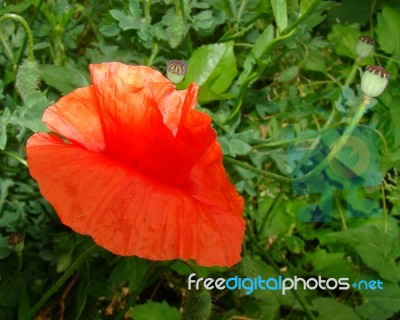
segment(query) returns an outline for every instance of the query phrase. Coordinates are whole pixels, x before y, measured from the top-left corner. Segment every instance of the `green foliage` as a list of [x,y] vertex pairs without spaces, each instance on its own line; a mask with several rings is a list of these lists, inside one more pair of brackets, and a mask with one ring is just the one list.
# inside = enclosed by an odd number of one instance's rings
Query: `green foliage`
[[[33,34],[35,65],[32,72],[32,61],[24,60],[30,54],[25,31],[16,21],[3,20],[0,25],[0,319],[128,319],[270,319],[362,319],[373,320],[398,319],[400,315],[400,247],[399,243],[400,191],[400,120],[399,105],[400,7],[396,1],[248,0],[110,1],[76,0],[34,1],[0,1],[0,15],[10,13],[19,14],[27,20]],[[31,133],[48,131],[41,120],[44,110],[62,96],[77,88],[90,85],[88,64],[109,61],[148,65],[165,73],[166,64],[171,58],[188,62],[188,72],[177,88],[185,89],[193,82],[200,86],[197,108],[210,115],[221,146],[229,176],[246,201],[244,216],[247,224],[242,263],[232,268],[201,268],[192,262],[154,262],[134,257],[119,257],[100,249],[87,251],[93,242],[88,237],[76,234],[61,224],[54,210],[43,198],[26,165],[25,144]],[[389,86],[361,120],[361,124],[379,141],[377,149],[379,167],[375,170],[383,183],[371,186],[358,176],[357,181],[339,177],[329,170],[319,173],[323,178],[300,194],[290,180],[297,166],[311,169],[322,144],[331,145],[342,135],[340,129],[325,136],[326,130],[345,127],[362,99],[358,84],[364,65],[382,65],[392,74]],[[255,277],[349,278],[349,282],[383,280],[383,291],[351,287],[347,290],[291,290],[284,295],[278,290],[256,290],[248,296],[245,290],[188,291],[186,278],[194,271],[201,277]],[[374,56],[355,63],[355,47],[360,35],[371,35],[376,41]],[[336,159],[342,164],[368,163],[369,159],[345,147]],[[15,233],[24,234],[24,249],[19,254],[9,242],[9,236]],[[317,214],[329,215],[330,221],[308,221]],[[230,157],[240,161],[244,166],[229,162]],[[44,304],[36,304],[45,297]]]
[[82,71],[78,69],[71,67],[64,66],[46,65],[41,65],[42,78],[44,83],[48,86],[56,89],[60,92],[65,94],[70,92],[79,87],[83,87],[89,85],[89,76],[87,71]]
[[164,301],[160,303],[156,302],[149,301],[145,304],[137,305],[135,308],[131,313],[131,314],[134,319],[141,320],[163,319],[178,320],[184,319],[177,309],[170,306]]
[[274,16],[279,32],[283,32],[287,27],[288,25],[287,10],[287,6],[286,1],[274,0],[272,0],[271,3]]
[[227,88],[229,88],[237,72],[236,67],[236,61],[233,52],[233,42],[225,42],[225,43],[203,46],[194,51],[188,63],[188,70],[184,80],[180,85],[180,87],[187,87],[191,82],[195,82],[201,87],[198,100],[201,102],[205,102],[214,100],[218,100],[219,97],[223,98],[228,96],[222,95]]
[[329,298],[321,298],[323,297],[314,299],[314,303],[315,309],[318,313],[318,319],[325,320],[331,319],[334,320],[358,320],[362,319],[352,310],[352,308]]
[[388,6],[384,6],[381,13],[377,15],[377,26],[376,30],[377,36],[377,40],[382,51],[386,52],[387,54],[400,55],[400,35],[396,33],[390,38],[383,36],[389,30],[398,30],[400,27],[400,7],[398,6],[394,8]]

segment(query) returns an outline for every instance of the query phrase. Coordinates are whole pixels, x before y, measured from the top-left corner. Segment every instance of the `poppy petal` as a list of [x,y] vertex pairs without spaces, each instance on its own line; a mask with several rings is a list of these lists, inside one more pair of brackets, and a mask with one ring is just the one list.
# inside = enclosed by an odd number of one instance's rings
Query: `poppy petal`
[[242,226],[244,231],[244,221],[242,217],[244,202],[243,198],[239,196],[235,188],[230,182],[225,172],[222,162],[222,153],[218,142],[214,142],[203,156],[199,160],[199,161],[193,168],[190,173],[184,188],[191,196],[206,205],[216,207],[222,211],[231,212],[233,216],[240,217],[243,222]]
[[[103,64],[90,66],[96,100],[98,104],[107,153],[111,157],[118,159],[158,179],[177,185],[182,185],[191,169],[215,138],[215,133],[210,125],[211,119],[206,115],[193,110],[195,103],[198,89],[197,85],[191,85],[188,90],[178,93],[172,84],[159,73],[147,67],[128,68],[138,71],[128,71],[125,65],[114,63]],[[146,80],[135,81],[145,76]],[[160,86],[165,87],[161,91]]]
[[105,145],[99,113],[94,95],[93,86],[81,88],[75,90],[66,96],[62,97],[58,102],[46,109],[43,117],[43,121],[48,128],[74,143],[79,143],[89,150],[95,152],[99,152],[104,151]]
[[179,188],[173,185],[159,181],[135,168],[101,153],[91,152],[79,145],[66,143],[61,139],[51,134],[39,133],[33,135],[27,142],[27,151],[30,173],[39,183],[41,192],[54,207],[63,223],[80,233],[91,235],[97,243],[112,252],[122,255],[135,255],[153,260],[194,259],[202,266],[231,266],[240,260],[241,245],[244,233],[244,221],[241,216],[244,201],[237,194],[227,178],[222,166],[220,150],[216,142],[211,145],[200,159],[191,172],[185,188]]

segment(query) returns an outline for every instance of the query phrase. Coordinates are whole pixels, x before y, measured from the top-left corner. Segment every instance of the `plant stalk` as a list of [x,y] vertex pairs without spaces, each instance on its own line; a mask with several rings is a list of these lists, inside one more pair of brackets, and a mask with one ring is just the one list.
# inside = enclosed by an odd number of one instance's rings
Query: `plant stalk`
[[0,17],[0,23],[5,20],[7,19],[11,19],[16,21],[20,23],[23,27],[26,33],[26,34],[28,41],[28,60],[33,61],[34,59],[34,47],[33,34],[27,22],[24,18],[19,15],[13,14],[7,13],[9,14],[5,14]]
[[33,319],[36,314],[43,306],[53,294],[57,292],[64,283],[69,279],[72,274],[80,265],[84,261],[99,247],[97,245],[93,245],[88,249],[77,259],[72,263],[64,273],[58,280],[42,297],[31,310],[29,313],[29,319]]

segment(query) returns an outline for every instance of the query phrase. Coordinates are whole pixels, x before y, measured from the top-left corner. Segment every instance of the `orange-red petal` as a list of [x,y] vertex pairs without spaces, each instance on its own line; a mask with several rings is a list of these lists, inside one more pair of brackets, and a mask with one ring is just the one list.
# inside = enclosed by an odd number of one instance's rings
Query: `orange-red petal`
[[205,266],[231,266],[240,260],[241,245],[244,236],[245,224],[242,215],[244,202],[229,181],[222,165],[222,156],[209,116],[194,110],[198,88],[194,83],[186,90],[179,91],[159,72],[144,66],[134,67],[116,63],[91,65],[92,86],[74,91],[46,110],[43,119],[47,126],[62,137],[44,133],[35,134],[29,140],[27,146],[28,163],[32,176],[38,181],[42,194],[55,208],[62,221],[76,231],[93,237],[98,244],[117,254],[124,255],[134,255],[155,260],[192,259]]
[[75,90],[66,96],[62,97],[58,102],[46,109],[43,117],[43,121],[47,126],[51,130],[66,138],[71,142],[80,144],[91,151],[100,152],[105,150],[105,144],[100,117],[93,90],[93,86],[81,88]]
[[119,63],[109,63],[97,65],[91,65],[91,73],[94,91],[106,146],[106,152],[109,156],[122,161],[156,178],[178,186],[183,184],[191,169],[215,139],[216,135],[210,124],[212,120],[206,115],[193,110],[196,100],[198,88],[194,83],[187,90],[176,91],[173,85],[157,71],[143,66],[133,68]]
[[229,182],[222,166],[219,146],[215,141],[198,161],[191,171],[185,187],[180,188],[154,178],[127,164],[102,153],[92,152],[77,144],[67,144],[61,139],[48,133],[37,133],[30,138],[27,145],[28,162],[31,174],[39,183],[41,192],[54,207],[63,223],[80,233],[91,235],[98,244],[117,254],[124,255],[135,255],[153,260],[186,259],[194,259],[202,266],[230,266],[239,262],[245,222],[241,216],[243,208],[243,200],[237,193]]

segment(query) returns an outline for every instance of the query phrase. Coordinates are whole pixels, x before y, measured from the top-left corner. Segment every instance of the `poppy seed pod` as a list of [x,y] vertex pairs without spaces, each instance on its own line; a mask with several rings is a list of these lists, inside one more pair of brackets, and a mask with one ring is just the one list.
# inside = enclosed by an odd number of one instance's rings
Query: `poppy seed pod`
[[13,233],[8,236],[8,243],[12,246],[12,250],[16,253],[19,254],[23,251],[24,247],[24,235],[20,233]]
[[390,74],[381,66],[368,66],[364,72],[361,81],[361,89],[365,96],[372,98],[379,96],[385,89],[387,85],[390,78]]
[[365,58],[369,56],[373,52],[374,46],[374,41],[371,37],[367,36],[361,36],[360,35],[359,40],[356,46],[356,52],[357,56],[361,58]]
[[182,81],[185,76],[187,69],[186,65],[183,61],[177,60],[172,60],[167,63],[167,77],[172,83],[176,84]]

